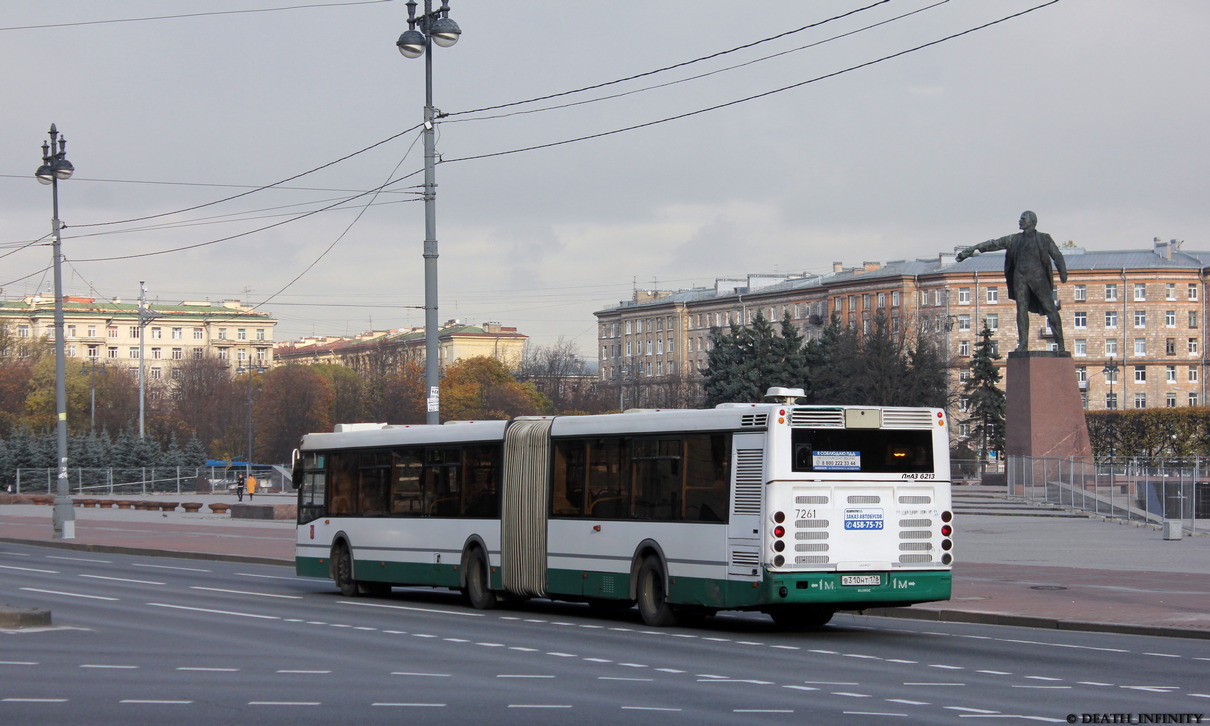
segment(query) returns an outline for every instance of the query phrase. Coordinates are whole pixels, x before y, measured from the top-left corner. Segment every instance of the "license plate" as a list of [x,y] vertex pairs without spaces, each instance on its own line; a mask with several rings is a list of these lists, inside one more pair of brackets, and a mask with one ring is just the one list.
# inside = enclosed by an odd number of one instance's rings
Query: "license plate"
[[881,586],[881,575],[875,574],[873,575],[842,575],[841,580],[842,586]]

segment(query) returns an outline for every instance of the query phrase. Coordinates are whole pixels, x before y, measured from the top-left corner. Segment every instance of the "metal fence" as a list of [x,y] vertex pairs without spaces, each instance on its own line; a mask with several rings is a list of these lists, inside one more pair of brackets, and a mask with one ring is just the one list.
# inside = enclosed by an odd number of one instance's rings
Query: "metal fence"
[[987,474],[1002,474],[1004,470],[1003,459],[983,461],[976,459],[956,459],[952,458],[950,462],[951,480],[956,484],[978,483]]
[[1122,460],[1102,462],[1011,456],[1008,462],[1008,494],[1029,500],[1053,503],[1113,518],[1161,524],[1177,522],[1182,530],[1194,533],[1210,529],[1210,471],[1203,460],[1173,460],[1156,463]]
[[[153,467],[115,468],[68,468],[69,493],[77,495],[132,495],[202,493],[220,493],[233,492],[238,476],[246,471],[241,467]],[[9,492],[16,494],[54,494],[58,470],[42,468],[18,468]],[[258,492],[275,492],[290,491],[289,469],[284,466],[253,467],[252,472],[258,482]]]

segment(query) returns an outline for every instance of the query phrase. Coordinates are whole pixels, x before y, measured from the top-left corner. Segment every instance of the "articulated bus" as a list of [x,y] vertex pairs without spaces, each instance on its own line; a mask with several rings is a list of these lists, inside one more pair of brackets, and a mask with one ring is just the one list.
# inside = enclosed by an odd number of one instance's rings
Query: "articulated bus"
[[489,609],[502,599],[533,598],[580,601],[603,607],[637,607],[648,626],[666,626],[729,610],[765,611],[781,626],[802,628],[824,626],[835,612],[949,599],[953,550],[947,428],[940,409],[793,405],[800,389],[769,389],[774,402],[720,405],[710,410],[637,410],[605,415],[535,417],[426,426],[354,424],[303,437],[293,471],[298,497],[297,574],[332,579],[345,596],[387,593],[392,586],[429,586],[461,590],[474,608]]

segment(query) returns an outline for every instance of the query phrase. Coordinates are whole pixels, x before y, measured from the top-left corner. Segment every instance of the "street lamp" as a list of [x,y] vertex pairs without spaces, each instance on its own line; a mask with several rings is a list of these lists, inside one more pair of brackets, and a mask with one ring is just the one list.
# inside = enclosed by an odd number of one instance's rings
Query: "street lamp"
[[448,17],[449,5],[443,0],[440,10],[432,11],[432,0],[424,0],[424,15],[416,16],[416,0],[408,0],[408,29],[397,40],[397,49],[407,58],[425,57],[424,151],[424,178],[423,191],[425,218],[424,263],[425,291],[425,384],[427,389],[426,424],[440,424],[438,353],[439,342],[437,288],[438,277],[437,273],[438,245],[436,234],[435,127],[436,112],[433,105],[432,82],[432,43],[448,48],[456,43],[461,32],[457,23]]
[[260,366],[237,367],[237,373],[248,373],[247,396],[247,445],[246,470],[245,474],[246,478],[251,476],[251,464],[253,452],[253,414],[252,383],[254,374],[263,372],[265,368]]
[[75,168],[65,157],[65,139],[59,135],[53,123],[49,129],[50,142],[43,141],[42,164],[34,174],[40,183],[51,185],[53,206],[52,228],[53,270],[55,303],[54,316],[56,371],[56,414],[58,475],[53,505],[53,530],[55,539],[75,539],[75,520],[73,507],[70,499],[67,466],[67,416],[66,411],[64,317],[61,266],[61,225],[58,208],[58,181],[70,178]]
[[103,363],[97,364],[97,357],[90,357],[87,363],[82,364],[82,371],[86,369],[89,373],[90,387],[90,433],[95,434],[95,415],[96,411],[95,400],[95,374],[99,368],[102,374],[106,374],[106,365]]

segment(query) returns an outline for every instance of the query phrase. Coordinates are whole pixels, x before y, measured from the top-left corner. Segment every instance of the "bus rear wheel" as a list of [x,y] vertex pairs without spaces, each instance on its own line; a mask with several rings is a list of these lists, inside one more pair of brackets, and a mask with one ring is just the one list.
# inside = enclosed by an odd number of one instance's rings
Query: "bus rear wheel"
[[639,570],[636,591],[638,609],[645,624],[654,627],[669,627],[677,624],[678,620],[677,613],[667,601],[664,570],[659,558],[649,555],[642,563]]
[[774,623],[784,630],[811,630],[821,628],[831,620],[835,611],[830,609],[811,606],[785,606],[767,611]]
[[485,556],[481,550],[476,549],[469,555],[466,565],[466,585],[464,593],[471,606],[476,609],[483,610],[495,608],[499,600],[497,594],[490,589],[490,570]]

